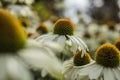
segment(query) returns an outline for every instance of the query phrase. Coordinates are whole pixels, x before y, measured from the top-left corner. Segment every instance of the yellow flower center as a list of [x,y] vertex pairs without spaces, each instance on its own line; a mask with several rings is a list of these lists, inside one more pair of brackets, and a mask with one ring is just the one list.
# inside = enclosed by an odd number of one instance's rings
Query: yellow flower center
[[115,45],[120,51],[120,39],[118,40],[115,41]]
[[44,34],[48,33],[48,30],[47,25],[46,27],[43,23],[39,25],[36,31],[40,34]]
[[108,43],[107,43],[105,44],[104,44],[97,49],[95,57],[96,62],[101,65],[105,67],[109,67],[113,68],[119,66],[120,60],[120,53],[118,49],[113,45]]
[[18,19],[17,19],[13,16],[6,10],[2,9],[0,9],[0,52],[11,52],[16,51],[24,46],[25,43],[27,38],[25,34],[25,32],[22,27]]
[[81,56],[82,52],[80,51],[79,51],[74,54],[74,58],[73,61],[75,66],[80,66],[85,65],[89,63],[90,63],[91,59],[90,55],[87,53],[82,57]]
[[65,35],[73,35],[74,29],[75,27],[73,23],[68,19],[61,19],[57,20],[54,26],[54,34]]

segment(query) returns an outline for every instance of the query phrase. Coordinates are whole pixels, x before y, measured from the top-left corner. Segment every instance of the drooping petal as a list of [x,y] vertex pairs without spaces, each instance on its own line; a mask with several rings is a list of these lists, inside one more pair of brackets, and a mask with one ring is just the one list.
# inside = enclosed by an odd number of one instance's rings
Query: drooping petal
[[63,74],[65,78],[65,80],[89,80],[89,79],[88,75],[84,74],[81,74],[80,70],[85,67],[87,66],[74,66],[73,61],[73,59],[66,61],[64,64]]
[[103,76],[104,80],[116,80],[115,77],[115,76],[111,68],[104,68],[103,71]]
[[6,67],[5,61],[6,63],[5,56],[0,55],[0,80],[4,80],[6,76],[6,68],[5,65]]
[[36,41],[41,42],[39,43],[43,42],[54,41],[54,38],[55,40],[58,36],[58,35],[46,34],[47,35],[43,35],[37,38]]
[[54,41],[60,44],[61,46],[65,46],[66,38],[63,34],[63,37],[62,35],[60,36]]
[[50,72],[50,76],[51,74],[54,78],[61,79],[63,77],[62,74],[61,70],[62,72],[62,65],[60,61],[58,61],[58,60],[55,56],[51,55],[53,56],[47,55],[49,54],[39,49],[34,49],[30,50],[32,49],[24,51],[23,52],[18,54],[28,63],[33,67],[40,69],[45,69],[49,74]]
[[84,43],[83,40],[78,37],[75,38],[79,41],[79,44],[80,42],[83,46],[85,50],[86,49],[88,52],[89,50],[86,44],[85,45],[85,41]]
[[114,69],[112,69],[115,76],[115,78],[116,80],[120,80],[120,69],[116,68]]
[[60,47],[62,46],[57,43],[52,41],[48,41],[50,42],[46,42],[40,45],[50,49],[57,54],[58,53],[62,52],[63,51],[63,47]]
[[72,45],[70,49],[73,53],[74,52],[77,51],[78,47],[78,43],[77,43],[75,38],[71,36],[68,36],[72,43]]
[[83,57],[87,50],[88,51],[89,51],[87,46],[83,41],[83,40],[77,37],[75,37],[77,41],[77,43],[78,43],[80,48],[82,49],[82,53],[81,57]]
[[89,75],[89,78],[92,79],[98,79],[99,75],[100,76],[103,69],[103,67],[96,64],[97,63],[92,63],[92,64],[85,67],[79,71],[81,73],[79,74],[85,75]]
[[88,52],[88,47],[87,46],[80,38],[73,36],[69,36],[69,37],[72,41],[73,45],[71,46],[74,46],[70,49],[74,52],[77,50],[82,50],[82,54],[81,57],[83,57],[86,52],[87,50]]
[[[16,56],[11,56],[9,55],[5,57],[6,59],[6,67],[5,65],[6,69],[6,75],[5,80],[33,80],[33,78],[28,69],[28,66],[23,63],[20,58]],[[3,78],[3,80],[4,80],[4,79]]]
[[73,63],[72,59],[68,61],[65,61],[63,64],[64,67],[63,72],[63,74],[64,74],[68,73],[73,67],[74,66]]

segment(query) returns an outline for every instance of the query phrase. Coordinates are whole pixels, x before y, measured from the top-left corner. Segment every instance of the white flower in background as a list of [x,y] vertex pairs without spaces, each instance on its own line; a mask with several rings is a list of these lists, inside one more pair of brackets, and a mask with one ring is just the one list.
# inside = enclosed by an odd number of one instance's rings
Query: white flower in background
[[21,3],[23,3],[23,2],[27,4],[27,5],[31,5],[34,1],[35,0],[5,0],[3,1],[14,3],[18,1]]
[[88,33],[93,37],[94,37],[97,35],[95,34],[99,32],[99,28],[100,26],[95,23],[91,23],[90,25],[89,23],[88,29]]
[[69,57],[74,55],[72,54],[77,51],[82,50],[82,56],[81,54],[82,58],[86,52],[87,51],[88,51],[87,45],[78,37],[73,35],[74,33],[74,28],[75,28],[73,23],[68,19],[60,19],[58,20],[57,20],[54,26],[54,30],[53,33],[49,34],[43,35],[37,38],[36,41],[41,42],[39,43],[43,43],[47,42],[52,41],[62,46],[63,50],[63,51],[62,53]]
[[116,31],[109,31],[107,35],[108,37],[108,41],[112,43],[117,39],[119,39],[120,37],[120,33]]
[[77,54],[76,52],[74,56],[71,60],[65,61],[64,65],[63,74],[65,78],[65,80],[87,80],[90,78],[88,76],[84,75],[79,75],[80,71],[79,70],[93,63],[94,62],[91,58],[89,54],[87,52],[81,59],[81,52],[77,52]]
[[94,62],[91,64],[79,70],[79,75],[84,75],[89,76],[89,79],[85,79],[88,80],[120,80],[120,75],[119,77],[120,73],[120,53],[118,49],[113,45],[108,43],[104,44],[97,49],[95,57],[96,62]]
[[119,32],[120,34],[120,24],[116,24],[116,28],[117,32]]
[[91,38],[93,37],[86,39],[83,38],[83,39],[86,43],[87,44],[89,49],[91,50],[89,51],[94,51],[98,48],[100,44],[99,44],[98,40],[95,39],[97,38]]
[[11,14],[19,19],[26,19],[29,24],[29,26],[25,27],[26,32],[36,32],[36,29],[40,20],[39,20],[38,16],[35,11],[32,11],[31,7],[26,5],[22,5],[13,4],[9,5],[8,4],[7,8]]
[[[27,38],[25,34],[25,32],[22,27],[18,20],[14,17],[8,13],[8,11],[1,9],[0,10],[0,29],[0,63],[1,63],[0,68],[0,80],[34,80],[33,77],[33,76],[29,70],[30,68],[34,68],[43,69],[47,71],[49,73],[54,77],[58,79],[60,79],[62,76],[61,69],[62,71],[62,66],[61,64],[54,55],[54,54],[47,46],[45,47],[41,46],[41,48],[36,41],[31,40],[27,40]],[[7,25],[6,23],[7,21]]]

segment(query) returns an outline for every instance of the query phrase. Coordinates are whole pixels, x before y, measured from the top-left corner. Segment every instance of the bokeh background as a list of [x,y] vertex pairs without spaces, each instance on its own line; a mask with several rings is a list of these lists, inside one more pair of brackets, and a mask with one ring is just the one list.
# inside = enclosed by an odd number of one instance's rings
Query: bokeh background
[[[75,34],[85,41],[89,48],[91,54],[94,54],[94,52],[99,45],[109,42],[114,44],[115,40],[120,38],[120,0],[0,0],[0,8],[4,8],[10,11],[10,13],[17,17],[20,20],[28,34],[31,38],[35,38],[40,35],[39,34],[39,30],[37,30],[37,29],[41,23],[47,26],[50,33],[52,31],[53,27],[53,25],[57,19],[62,18],[67,18],[71,19],[74,23],[76,27],[76,31]],[[36,33],[37,31],[38,33]]]

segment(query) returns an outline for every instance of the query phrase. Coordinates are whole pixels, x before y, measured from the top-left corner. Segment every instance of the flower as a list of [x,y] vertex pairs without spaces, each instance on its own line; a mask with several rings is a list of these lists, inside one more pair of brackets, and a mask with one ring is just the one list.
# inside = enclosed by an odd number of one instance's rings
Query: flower
[[79,70],[93,63],[94,62],[91,58],[89,54],[87,52],[81,59],[81,51],[76,53],[75,53],[74,57],[72,59],[65,61],[64,65],[63,74],[65,78],[65,80],[82,80],[80,79],[84,80],[88,80],[89,78],[89,77],[85,75],[81,75],[79,78],[79,72],[80,74]]
[[[81,75],[85,75],[89,77],[90,78],[85,80],[94,80],[92,79],[97,80],[118,80],[120,79],[119,74],[120,76],[120,64],[119,66],[120,60],[120,53],[118,49],[113,45],[108,43],[101,45],[97,50],[95,56],[95,62],[94,62],[91,64],[81,69],[79,69],[79,78]],[[81,80],[83,80],[82,78]]]
[[48,33],[49,31],[47,27],[47,25],[46,27],[43,23],[41,24],[40,24],[36,30],[40,35]]
[[[62,75],[60,70],[62,68],[60,63],[54,55],[54,54],[46,45],[45,47],[43,46],[38,45],[38,43],[36,41],[28,39],[23,28],[22,27],[19,21],[6,10],[2,9],[0,9],[0,29],[0,63],[1,63],[0,68],[0,79],[3,80],[34,80],[32,75],[29,69],[31,68],[44,69],[54,77],[58,79],[58,78],[60,79]],[[52,64],[53,63],[58,66],[57,67]],[[7,25],[6,23],[7,21]],[[59,69],[57,69],[58,67]]]
[[[1,28],[0,35],[1,39],[0,40],[0,51],[2,52],[6,52],[10,51],[11,52],[16,51],[24,47],[24,46],[26,42],[27,37],[26,36],[24,30],[23,31],[21,25],[17,19],[12,16],[6,11],[2,9],[0,9],[0,23],[1,27],[0,28]],[[7,21],[7,25],[6,23]]]
[[120,55],[117,48],[114,46],[110,44],[105,44],[103,45],[97,49],[95,57],[96,62],[101,65],[105,67],[109,67],[113,68],[118,66],[120,61],[120,59],[119,55]]
[[81,53],[83,52],[79,51],[75,53],[73,61],[75,66],[80,66],[90,63],[91,58],[89,54],[88,53],[86,54],[82,57],[81,58]]
[[82,50],[82,55],[80,56],[84,57],[83,56],[88,50],[87,45],[82,41],[84,40],[82,40],[78,37],[73,35],[74,33],[75,26],[74,25],[69,19],[61,19],[57,20],[54,26],[54,30],[53,33],[45,34],[47,35],[42,35],[35,40],[41,43],[43,43],[51,41],[55,42],[60,45],[61,45],[63,49],[62,53],[66,56],[68,57],[73,56],[73,53],[77,51]]
[[[35,12],[35,11],[32,10],[30,6],[24,5],[15,4],[11,4],[7,6],[7,11],[8,9],[10,13],[19,19],[23,19],[24,17],[24,21],[21,21],[25,23],[23,23],[24,27],[26,23],[25,31],[26,30],[28,32],[35,32],[36,28],[37,27],[40,20],[39,20],[38,16]],[[26,0],[16,0],[19,2],[20,1],[24,2],[25,1],[26,3]]]

